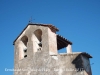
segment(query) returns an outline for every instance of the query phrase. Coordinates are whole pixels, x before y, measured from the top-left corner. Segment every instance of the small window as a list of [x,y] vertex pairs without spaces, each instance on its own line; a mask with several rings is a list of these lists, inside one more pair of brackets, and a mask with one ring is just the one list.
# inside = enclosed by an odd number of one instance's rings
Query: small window
[[28,57],[26,56],[28,55],[24,55],[24,58]]
[[42,43],[40,43],[42,42],[38,43],[39,46],[42,47]]
[[24,54],[24,58],[28,57],[27,56],[27,48],[26,48],[23,50]]
[[27,51],[27,49],[25,49],[24,52],[25,54]]

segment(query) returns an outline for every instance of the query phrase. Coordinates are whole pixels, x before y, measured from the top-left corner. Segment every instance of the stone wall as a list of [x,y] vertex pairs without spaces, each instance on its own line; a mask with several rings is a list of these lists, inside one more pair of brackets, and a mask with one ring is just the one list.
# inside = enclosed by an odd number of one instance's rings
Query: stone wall
[[[15,51],[14,55],[15,53],[14,63],[14,67],[16,70],[20,69],[20,71],[16,71],[15,70],[14,75],[88,75],[86,74],[91,75],[90,67],[85,69],[84,66],[86,67],[86,63],[87,64],[89,63],[89,59],[88,58],[83,56],[82,54],[78,53],[62,54],[58,54],[57,51],[57,43],[56,34],[49,29],[51,28],[41,26],[37,26],[33,25],[35,26],[28,26],[22,33],[16,41],[15,44]],[[25,36],[27,36],[28,40],[27,45],[27,53],[26,51],[27,57],[19,59],[20,53],[22,49],[23,52],[23,48],[19,48],[20,42],[22,37]],[[35,44],[36,40],[36,37],[34,36],[34,32],[39,29],[42,31],[41,40],[42,38],[42,46],[41,50],[38,50],[39,46],[37,49]],[[20,46],[20,47],[24,47],[22,46]],[[84,71],[83,69],[84,67]],[[39,44],[39,41],[38,42]],[[83,71],[80,71],[81,70]],[[88,72],[90,73],[87,73]]]

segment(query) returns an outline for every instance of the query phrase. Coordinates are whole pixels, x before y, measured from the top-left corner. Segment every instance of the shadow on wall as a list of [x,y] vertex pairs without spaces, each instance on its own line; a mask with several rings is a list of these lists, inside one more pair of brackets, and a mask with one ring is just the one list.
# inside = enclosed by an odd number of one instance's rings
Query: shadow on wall
[[89,58],[83,55],[81,54],[83,53],[80,54],[77,56],[76,57],[72,62],[72,64],[74,64],[77,71],[77,72],[84,71],[85,71],[85,75],[92,75],[91,69],[90,65]]
[[81,54],[80,54],[77,56],[76,57],[72,62],[72,64],[74,64],[77,71],[78,72],[84,70],[82,63]]

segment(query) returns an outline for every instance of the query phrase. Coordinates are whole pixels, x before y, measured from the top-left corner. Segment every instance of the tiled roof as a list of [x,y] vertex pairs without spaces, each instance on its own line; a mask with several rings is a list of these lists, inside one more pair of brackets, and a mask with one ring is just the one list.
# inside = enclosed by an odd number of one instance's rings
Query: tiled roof
[[82,52],[81,54],[89,58],[91,58],[93,57],[89,54],[85,52]]
[[65,38],[60,35],[57,35],[57,46],[58,50],[61,49],[65,47],[67,47],[68,44],[71,44],[72,46],[72,42],[71,42]]
[[35,23],[37,24],[30,23],[27,25],[32,25],[43,26],[48,27],[52,30],[51,31],[55,32],[60,30],[56,27],[50,24],[39,24]]

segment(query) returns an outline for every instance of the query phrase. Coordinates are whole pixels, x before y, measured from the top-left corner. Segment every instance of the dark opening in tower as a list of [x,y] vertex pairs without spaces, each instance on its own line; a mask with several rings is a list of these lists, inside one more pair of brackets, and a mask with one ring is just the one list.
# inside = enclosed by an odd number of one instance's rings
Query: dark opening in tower
[[42,31],[39,29],[37,29],[34,33],[35,37],[34,35],[36,49],[38,51],[42,50]]
[[19,52],[20,52],[19,56],[20,54],[20,59],[26,58],[27,56],[27,49],[28,37],[27,36],[23,36],[21,39],[21,43],[20,46],[21,48]]

